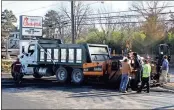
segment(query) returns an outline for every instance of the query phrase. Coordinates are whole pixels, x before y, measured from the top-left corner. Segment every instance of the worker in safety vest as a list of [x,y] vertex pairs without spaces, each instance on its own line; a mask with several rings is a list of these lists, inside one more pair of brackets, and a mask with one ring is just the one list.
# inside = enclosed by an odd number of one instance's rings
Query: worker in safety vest
[[147,93],[149,93],[150,86],[149,82],[150,84],[150,76],[151,70],[151,66],[148,61],[146,58],[144,62],[146,63],[143,65],[143,70],[142,79],[142,83],[138,91],[136,92],[140,93],[145,85],[147,85]]

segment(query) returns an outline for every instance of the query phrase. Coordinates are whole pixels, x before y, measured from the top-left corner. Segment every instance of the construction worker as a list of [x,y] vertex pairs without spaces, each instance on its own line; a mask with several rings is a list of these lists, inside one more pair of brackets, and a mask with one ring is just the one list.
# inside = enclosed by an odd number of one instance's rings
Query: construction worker
[[21,81],[22,73],[21,75],[21,70],[22,66],[19,60],[19,58],[15,59],[17,60],[12,64],[12,73],[14,76],[14,81],[15,79],[16,83],[20,83]]
[[160,84],[163,85],[167,83],[167,76],[169,69],[169,63],[167,59],[167,56],[164,56],[164,59],[162,63],[162,72],[160,76]]
[[[136,70],[136,80],[134,85],[136,85],[139,86],[137,85],[141,82],[141,78],[142,74],[141,76],[142,70],[142,62],[140,58],[138,56],[136,52],[133,53],[134,65],[133,66],[135,72]],[[136,88],[137,88],[137,87],[136,86]]]
[[142,84],[141,85],[137,92],[137,93],[141,93],[142,90],[145,85],[147,85],[147,89],[146,90],[148,94],[149,92],[150,86],[149,82],[150,84],[150,79],[151,67],[147,59],[144,60],[145,64],[143,66],[142,81]]
[[120,87],[120,92],[126,93],[127,91],[126,92],[128,82],[129,80],[129,75],[131,72],[131,67],[129,63],[128,64],[128,60],[126,57],[122,63],[121,68],[120,68],[122,73]]

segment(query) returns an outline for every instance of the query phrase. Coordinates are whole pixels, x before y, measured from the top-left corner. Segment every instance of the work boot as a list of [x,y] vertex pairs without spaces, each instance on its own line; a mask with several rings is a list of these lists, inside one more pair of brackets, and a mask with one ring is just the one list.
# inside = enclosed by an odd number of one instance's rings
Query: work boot
[[127,91],[123,91],[122,93],[127,93]]

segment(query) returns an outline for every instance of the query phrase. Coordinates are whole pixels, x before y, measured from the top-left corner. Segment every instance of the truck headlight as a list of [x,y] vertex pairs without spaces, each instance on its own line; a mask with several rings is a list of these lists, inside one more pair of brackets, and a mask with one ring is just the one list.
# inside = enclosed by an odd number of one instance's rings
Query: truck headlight
[[87,67],[86,69],[85,67],[84,71],[88,71]]

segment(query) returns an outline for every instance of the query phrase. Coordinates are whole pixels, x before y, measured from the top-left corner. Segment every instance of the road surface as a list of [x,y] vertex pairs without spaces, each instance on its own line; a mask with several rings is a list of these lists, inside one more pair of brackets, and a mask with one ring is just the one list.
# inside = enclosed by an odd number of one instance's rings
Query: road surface
[[83,88],[72,88],[60,87],[46,88],[42,88],[27,87],[23,88],[8,88],[2,89],[2,109],[55,109],[68,109],[72,108],[77,109],[120,109],[126,109],[130,108],[135,109],[158,109],[156,108],[174,109],[174,93],[164,92],[154,92],[138,94],[134,92],[130,92],[126,94],[120,93],[115,90],[97,89],[87,88],[89,87]]
[[[152,88],[150,94],[146,93],[138,94],[134,91],[130,91],[126,94],[117,92],[117,89],[111,88],[106,88],[102,85],[89,85],[91,84],[79,86],[69,85],[65,85],[57,83],[50,82],[50,80],[49,79],[39,80],[37,81],[31,78],[27,79],[29,80],[25,79],[23,86],[18,87],[16,86],[11,86],[9,85],[13,83],[11,79],[2,79],[2,109],[73,109],[71,108],[78,109],[131,109],[129,108],[136,109],[169,109],[174,109],[174,92],[170,91],[164,90],[158,87],[154,88]],[[33,83],[36,81],[38,83]],[[3,78],[5,77],[4,75]],[[32,83],[34,84],[29,84]]]

